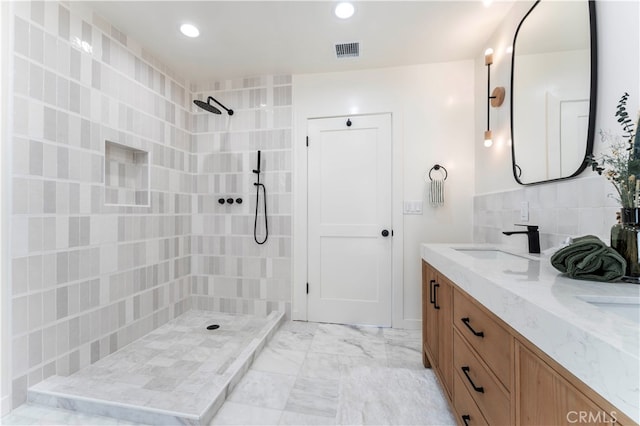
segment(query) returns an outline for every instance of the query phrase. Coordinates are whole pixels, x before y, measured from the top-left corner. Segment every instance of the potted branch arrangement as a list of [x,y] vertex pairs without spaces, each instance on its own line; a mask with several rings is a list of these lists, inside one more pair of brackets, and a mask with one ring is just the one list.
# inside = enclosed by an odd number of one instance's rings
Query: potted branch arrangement
[[636,123],[630,118],[626,108],[629,94],[625,92],[617,105],[615,115],[623,131],[622,136],[614,135],[607,131],[600,130],[601,140],[608,144],[608,151],[597,158],[592,155],[588,157],[588,163],[593,170],[610,181],[617,191],[617,199],[621,206],[619,223],[613,226],[611,232],[611,247],[619,253],[627,262],[627,268],[623,281],[640,283],[640,254],[639,249],[640,227],[640,139],[637,129],[640,124],[640,116]]

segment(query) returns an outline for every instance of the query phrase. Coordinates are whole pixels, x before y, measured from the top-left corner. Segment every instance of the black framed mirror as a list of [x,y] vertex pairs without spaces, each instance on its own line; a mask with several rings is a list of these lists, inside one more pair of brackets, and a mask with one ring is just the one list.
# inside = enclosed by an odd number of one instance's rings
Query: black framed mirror
[[595,1],[571,1],[537,0],[521,21],[514,35],[511,74],[511,113],[512,166],[515,180],[522,185],[536,184],[575,177],[587,167],[586,157],[592,153],[594,137],[597,87],[597,51]]

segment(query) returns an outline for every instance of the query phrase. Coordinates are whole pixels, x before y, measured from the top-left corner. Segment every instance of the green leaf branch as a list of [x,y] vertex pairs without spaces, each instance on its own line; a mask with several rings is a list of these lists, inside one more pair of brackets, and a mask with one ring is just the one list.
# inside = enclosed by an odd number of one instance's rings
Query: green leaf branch
[[607,131],[600,130],[601,141],[608,144],[608,151],[598,157],[591,155],[587,157],[587,161],[592,170],[603,176],[613,184],[618,194],[617,199],[623,208],[634,207],[640,207],[640,139],[636,131],[640,124],[640,116],[635,124],[627,112],[627,101],[630,95],[625,92],[616,106],[615,116],[623,129],[623,134],[619,136]]

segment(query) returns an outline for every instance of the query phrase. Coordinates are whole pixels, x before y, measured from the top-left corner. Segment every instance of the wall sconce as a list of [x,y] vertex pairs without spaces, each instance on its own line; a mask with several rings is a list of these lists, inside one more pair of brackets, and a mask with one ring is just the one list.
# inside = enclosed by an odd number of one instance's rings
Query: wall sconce
[[486,131],[484,133],[484,146],[489,147],[493,145],[492,134],[490,127],[490,106],[497,107],[501,106],[504,101],[505,93],[505,88],[498,86],[491,93],[490,74],[490,67],[493,62],[493,49],[490,48],[485,51],[485,64],[487,67],[487,123]]

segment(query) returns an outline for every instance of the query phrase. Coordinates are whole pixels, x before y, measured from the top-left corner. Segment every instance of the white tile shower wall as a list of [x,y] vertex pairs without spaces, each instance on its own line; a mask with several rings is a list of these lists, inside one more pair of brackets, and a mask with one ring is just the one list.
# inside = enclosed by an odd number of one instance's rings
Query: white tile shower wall
[[[11,280],[12,326],[11,335],[13,407],[25,401],[26,388],[53,374],[66,375],[105,356],[178,315],[191,308],[191,224],[194,159],[191,153],[190,93],[187,83],[177,78],[127,36],[73,2],[14,2],[12,61],[13,65],[11,149],[12,153]],[[105,139],[149,152],[151,163],[151,207],[105,206],[103,172]]]
[[[520,228],[514,224],[539,225],[541,250],[556,247],[568,237],[587,235],[594,235],[609,243],[611,226],[616,223],[616,213],[620,208],[614,197],[615,189],[601,176],[595,174],[584,178],[562,181],[558,183],[527,186],[519,189],[474,196],[474,242],[501,243],[523,250],[527,249],[526,236],[520,235],[505,236],[501,232]],[[520,221],[520,209],[522,201],[527,201],[529,205],[529,222]]]
[[[194,98],[206,100],[207,96],[212,96],[226,106],[234,110],[234,116],[215,115],[193,106],[194,149],[197,166],[195,180],[193,255],[193,280],[192,295],[194,308],[246,314],[267,314],[274,310],[284,311],[290,318],[291,304],[291,270],[292,186],[291,182],[292,158],[292,101],[290,76],[263,76],[217,82],[193,88]],[[254,216],[256,207],[255,176],[251,171],[256,168],[257,150],[262,150],[261,181],[266,186],[269,238],[263,246],[254,242]],[[218,198],[243,198],[242,204],[218,204]],[[258,235],[261,240],[264,235],[262,207],[258,221]]]

